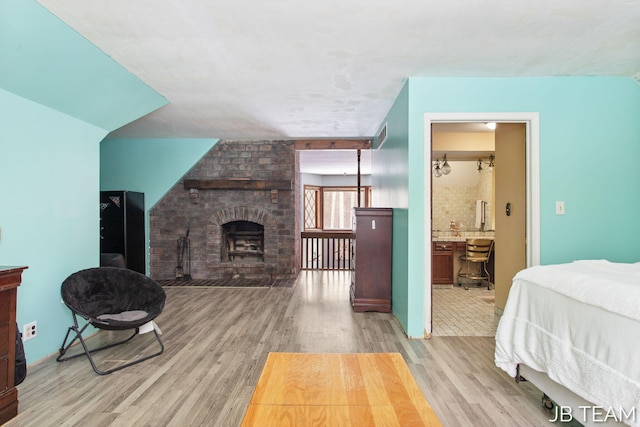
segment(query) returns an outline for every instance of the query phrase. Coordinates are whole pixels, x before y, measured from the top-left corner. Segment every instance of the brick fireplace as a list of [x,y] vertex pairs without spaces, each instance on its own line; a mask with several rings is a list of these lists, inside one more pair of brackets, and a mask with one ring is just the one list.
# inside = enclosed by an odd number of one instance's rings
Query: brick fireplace
[[150,210],[150,276],[155,279],[171,279],[176,277],[175,270],[178,262],[177,241],[188,234],[190,245],[190,274],[193,279],[216,279],[239,278],[260,279],[294,278],[299,270],[299,225],[298,168],[293,141],[220,141]]

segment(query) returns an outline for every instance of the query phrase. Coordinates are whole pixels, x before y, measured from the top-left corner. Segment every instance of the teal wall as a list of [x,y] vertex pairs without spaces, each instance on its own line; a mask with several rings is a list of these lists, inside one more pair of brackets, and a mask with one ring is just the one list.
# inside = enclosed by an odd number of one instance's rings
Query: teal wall
[[145,193],[145,206],[147,210],[153,207],[188,170],[220,140],[211,138],[203,139],[129,139],[107,138],[101,142],[100,152],[101,156],[100,171],[100,190],[122,190],[137,191]]
[[[100,190],[124,190],[142,192],[145,196],[145,212],[146,240],[148,249],[149,231],[149,211],[198,160],[202,157],[217,143],[219,139],[126,139],[108,138],[102,141],[100,149]],[[147,272],[149,260],[147,252]]]
[[409,165],[408,135],[409,93],[408,85],[405,84],[394,103],[386,119],[387,131],[387,137],[382,146],[373,150],[371,159],[372,175],[373,207],[393,207],[393,213],[392,304],[392,310],[406,331],[409,323],[412,287],[408,286],[409,280],[409,245],[410,239],[408,227],[409,211],[409,195],[408,191]]
[[132,117],[138,118],[168,103],[166,99],[110,58],[65,24],[34,0],[1,0],[0,5],[0,87],[36,102],[107,130],[114,130],[130,122]]
[[19,326],[33,321],[38,321],[38,337],[24,343],[28,361],[32,362],[57,351],[71,320],[68,310],[60,303],[60,283],[73,271],[98,264],[99,257],[98,222],[99,146],[98,141],[104,137],[105,131],[0,89],[0,114],[4,118],[0,129],[0,191],[2,195],[0,206],[0,226],[2,230],[0,241],[0,265],[12,265],[29,266],[23,276],[23,283],[18,290],[17,319]]
[[24,343],[28,364],[56,353],[71,322],[71,314],[60,301],[60,284],[70,274],[80,269],[99,265],[99,229],[100,141],[110,132],[166,104],[167,100],[117,64],[33,0],[1,0],[0,5],[0,114],[2,121],[0,128],[0,215],[0,265],[28,266],[18,291],[17,320],[20,326],[33,321],[38,321],[38,336]]
[[[423,272],[424,259],[423,242],[418,243],[414,239],[425,239],[425,230],[430,230],[430,214],[424,212],[425,196],[430,193],[424,189],[424,173],[430,171],[429,165],[424,165],[424,113],[539,112],[540,128],[540,258],[542,264],[567,262],[578,259],[601,258],[623,262],[640,262],[640,251],[629,237],[640,234],[640,222],[636,218],[640,205],[640,193],[636,189],[640,176],[640,169],[635,166],[640,156],[640,87],[632,78],[612,77],[559,77],[555,78],[410,78],[408,84],[409,112],[407,116],[409,134],[406,140],[409,170],[407,190],[409,194],[408,235],[409,252],[407,293],[410,297],[406,309],[394,306],[394,311],[401,315],[406,311],[409,319],[403,325],[410,336],[419,335],[423,326],[424,312],[414,307],[414,303],[422,303],[424,296],[424,283],[417,280]],[[393,188],[397,181],[394,173],[377,178],[380,185]],[[565,200],[566,215],[555,216],[555,200]],[[399,97],[405,103],[406,94]]]

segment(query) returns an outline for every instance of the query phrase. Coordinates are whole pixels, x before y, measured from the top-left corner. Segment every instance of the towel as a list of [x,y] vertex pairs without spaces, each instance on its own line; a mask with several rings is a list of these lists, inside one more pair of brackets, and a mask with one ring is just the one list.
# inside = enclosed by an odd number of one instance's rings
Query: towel
[[476,203],[476,216],[475,227],[480,230],[485,222],[485,212],[484,206],[485,208],[485,202],[482,200],[477,200]]

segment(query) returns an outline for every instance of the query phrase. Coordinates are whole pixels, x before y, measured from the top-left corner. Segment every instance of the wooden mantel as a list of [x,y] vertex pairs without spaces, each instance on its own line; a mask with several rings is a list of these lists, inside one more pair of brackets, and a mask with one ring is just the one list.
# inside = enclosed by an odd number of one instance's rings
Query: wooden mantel
[[216,189],[227,190],[292,190],[292,182],[289,180],[268,180],[222,179],[195,179],[191,180],[184,180],[183,184],[185,189],[212,190]]
[[295,150],[330,150],[337,149],[335,150],[348,149],[371,149],[371,139],[301,139],[299,140],[295,140]]

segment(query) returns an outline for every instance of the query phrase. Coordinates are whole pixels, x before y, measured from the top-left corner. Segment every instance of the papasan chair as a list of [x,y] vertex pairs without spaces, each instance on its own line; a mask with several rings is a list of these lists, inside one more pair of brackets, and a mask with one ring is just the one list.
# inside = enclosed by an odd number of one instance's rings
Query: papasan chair
[[[56,360],[60,362],[82,356],[86,354],[96,374],[105,375],[160,355],[165,350],[157,328],[153,321],[163,310],[166,298],[165,292],[159,284],[145,275],[128,269],[112,267],[99,267],[86,269],[74,273],[64,280],[61,286],[61,293],[64,304],[71,310],[73,317],[73,324],[68,330]],[[99,369],[93,359],[93,353],[128,342],[140,333],[140,329],[144,324],[144,329],[151,329],[160,346],[159,351],[106,370]],[[133,334],[126,339],[93,349],[89,349],[82,335],[90,324],[101,330],[133,330]],[[81,344],[85,353],[64,356],[77,339]],[[79,318],[83,319],[84,325],[80,326]]]

